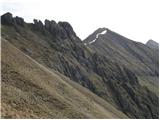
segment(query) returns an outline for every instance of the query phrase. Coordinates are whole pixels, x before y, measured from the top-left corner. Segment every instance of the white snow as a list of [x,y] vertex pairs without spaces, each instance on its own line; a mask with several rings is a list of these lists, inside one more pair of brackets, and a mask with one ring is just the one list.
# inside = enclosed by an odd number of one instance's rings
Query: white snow
[[88,43],[89,44],[90,44],[96,41],[97,38]]
[[[106,30],[102,31],[102,32],[97,34],[95,39],[88,43],[89,44],[93,43],[94,42],[98,39],[99,35],[103,35],[107,33],[107,30]],[[86,43],[85,45],[87,45]]]

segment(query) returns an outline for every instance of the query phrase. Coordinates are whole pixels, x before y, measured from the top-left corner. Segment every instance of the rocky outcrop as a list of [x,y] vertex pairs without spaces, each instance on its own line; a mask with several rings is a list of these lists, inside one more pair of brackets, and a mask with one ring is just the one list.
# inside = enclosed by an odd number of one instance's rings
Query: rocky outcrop
[[58,24],[54,21],[52,20],[53,21],[45,20],[45,27],[48,31],[54,35],[54,36],[59,37],[62,39],[66,39],[67,37],[66,31]]
[[[145,76],[150,75],[157,77],[158,69],[158,51],[156,52],[152,49],[150,49],[147,45],[137,42],[131,40],[125,37],[106,28],[99,28],[85,39],[83,42],[91,49],[95,51],[99,54],[101,54],[109,58],[113,61],[120,63],[118,64],[122,64],[125,66],[137,75],[141,77]],[[107,32],[97,38],[95,37],[101,32],[105,30],[107,30]],[[96,42],[91,42],[95,40],[96,38]]]
[[17,17],[13,17],[11,13],[9,13],[9,12],[1,16],[1,23],[5,25],[17,25],[24,26],[24,22],[25,23],[23,18],[16,16]]
[[58,71],[62,73],[73,80],[77,82],[83,86],[87,88],[93,92],[95,92],[95,87],[91,81],[84,72],[79,66],[75,66],[75,65],[70,63],[70,62],[66,60],[66,58],[61,55],[58,55],[60,61],[60,65],[59,66]]
[[147,41],[146,45],[151,48],[158,50],[159,50],[159,44],[156,42],[152,40],[148,40],[150,41]]
[[69,38],[71,38],[71,39],[76,36],[75,32],[73,30],[72,26],[67,22],[59,22],[58,25],[60,25],[66,32]]
[[16,16],[14,19],[14,20],[17,25],[24,26],[24,22],[25,23],[23,18]]
[[1,23],[7,25],[13,25],[14,23],[13,17],[11,13],[10,14],[9,12],[1,16]]
[[33,22],[34,20],[35,29],[43,31],[44,30],[44,26],[42,22],[40,20],[34,19]]
[[[116,97],[117,98],[112,100],[114,100],[124,113],[125,113],[129,116],[132,116],[134,118],[143,118],[141,119],[148,118],[158,118],[158,109],[157,107],[159,103],[158,101],[158,97],[154,95],[155,94],[151,92],[146,88],[144,88],[140,86],[133,86],[127,83],[124,83],[120,84],[116,81],[111,81],[112,80],[108,81],[109,88],[111,88],[114,93],[113,99],[114,97]],[[151,95],[150,97],[147,95]]]
[[[144,54],[143,45],[137,43],[129,42],[125,39],[124,43],[121,36],[118,41],[117,39],[119,35],[114,36],[115,34],[110,31],[108,40],[110,44],[106,44],[106,42],[101,43],[100,45],[106,45],[106,47],[103,46],[96,48],[102,50],[101,54],[91,47],[85,46],[81,40],[77,37],[72,27],[69,23],[65,22],[59,22],[58,24],[54,21],[45,20],[45,24],[38,20],[34,20],[34,24],[28,24],[33,26],[39,30],[35,31],[29,27],[23,28],[24,31],[20,34],[21,38],[27,39],[22,41],[24,39],[16,39],[12,39],[12,34],[11,34],[10,29],[7,29],[8,36],[11,36],[8,40],[12,42],[17,48],[21,49],[21,47],[25,48],[24,52],[25,51],[32,50],[31,57],[39,62],[43,64],[50,69],[53,69],[58,71],[67,77],[85,87],[91,91],[105,100],[108,101],[122,111],[131,118],[158,118],[158,98],[156,95],[146,88],[141,86],[139,79],[136,73],[132,71],[132,66],[137,69],[134,65],[132,60],[127,62],[126,56],[124,58],[118,57],[118,60],[114,58],[122,54],[115,54],[118,53],[113,50],[122,51],[124,50],[133,54],[132,59],[137,56],[141,59],[151,55],[150,49],[148,47],[145,56]],[[42,38],[38,36],[43,28],[48,34],[42,34]],[[131,63],[131,67],[127,67],[127,66],[121,63],[125,62],[127,65]],[[112,50],[110,47],[114,48],[115,43],[118,47]],[[150,58],[149,61],[152,63],[155,63]],[[105,29],[101,29],[100,28],[98,32],[103,32],[101,31]],[[134,49],[137,45],[141,48]],[[141,54],[136,53],[141,49]],[[106,36],[100,35],[100,39]],[[140,62],[139,58],[134,60]],[[130,54],[124,52],[125,55],[130,55]],[[36,42],[35,38],[36,39],[41,42]],[[134,48],[132,48],[131,43],[133,44]],[[14,35],[18,35],[16,33],[16,30]],[[37,37],[32,38],[33,35]],[[150,72],[153,72],[151,68]],[[93,37],[97,36],[95,34]],[[35,45],[36,49],[33,47]],[[125,47],[125,49],[120,48]],[[98,41],[95,43],[99,43]],[[107,54],[105,50],[107,50]],[[142,64],[138,64],[139,66]],[[27,46],[25,45],[30,44]],[[32,32],[32,34],[29,33]]]

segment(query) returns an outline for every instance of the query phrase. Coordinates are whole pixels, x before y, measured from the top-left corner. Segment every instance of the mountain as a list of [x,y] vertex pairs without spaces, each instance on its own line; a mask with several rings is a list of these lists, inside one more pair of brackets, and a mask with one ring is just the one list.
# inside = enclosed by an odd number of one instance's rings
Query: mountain
[[160,50],[159,49],[159,44],[156,42],[152,40],[148,40],[150,41],[147,41],[146,45],[154,49]]
[[[104,28],[101,28],[97,30],[87,38],[84,41],[85,45],[86,44],[95,51],[106,56],[111,59],[120,63],[124,65],[128,68],[132,68],[130,69],[135,73],[140,76],[152,75],[153,76],[158,76],[158,69],[157,67],[159,62],[158,61],[158,53],[154,51],[145,45],[141,43],[132,41],[108,29]],[[99,33],[103,31],[108,31],[104,34],[100,34],[97,39],[96,36]],[[90,43],[90,42],[95,40],[96,38],[96,41],[91,44]]]
[[[105,43],[99,42],[102,46],[95,46],[93,45],[99,41],[99,39],[107,34],[109,30],[105,28],[98,29],[94,34],[90,36],[84,41],[83,41],[77,36],[72,27],[68,22],[58,22],[45,20],[44,24],[39,20],[34,19],[34,23],[28,23],[24,22],[23,18],[17,17],[12,17],[12,13],[7,13],[1,16],[2,28],[2,38],[31,59],[35,61],[41,66],[44,66],[47,70],[45,74],[49,72],[58,73],[59,78],[65,81],[67,79],[68,84],[73,87],[79,86],[78,91],[86,91],[88,93],[98,97],[90,97],[83,92],[83,94],[96,101],[95,105],[103,106],[103,104],[108,104],[103,109],[108,111],[104,114],[109,113],[110,108],[112,109],[109,118],[125,118],[126,116],[130,118],[158,118],[159,114],[158,109],[159,102],[158,99],[158,77],[159,75],[157,66],[159,62],[158,58],[151,48],[143,44],[134,42],[125,38],[126,40],[119,39],[119,35],[111,35],[110,44],[108,47]],[[66,100],[71,97],[77,102],[71,102],[73,107],[80,103],[84,104],[81,106],[85,111],[76,108],[70,112],[71,116],[62,115],[58,118],[70,117],[68,118],[81,118],[81,113],[77,113],[76,111],[83,111],[83,118],[108,118],[105,116],[101,115],[101,108],[96,112],[86,108],[83,106],[91,106],[84,102],[86,101],[81,102],[80,99],[83,100],[84,96],[73,97],[79,93],[72,93],[71,91],[63,89],[63,84],[59,89],[55,89],[58,93],[64,91],[65,93],[60,96],[66,95]],[[42,74],[39,73],[37,67],[37,72],[31,71],[30,75],[27,70],[25,70],[25,64],[21,64],[22,68],[20,71],[27,72],[25,75],[29,76],[29,80],[35,82],[35,85],[39,85],[38,81],[32,79]],[[48,80],[44,75],[36,79],[43,79],[39,81],[47,82],[45,87],[54,86],[49,84],[52,80],[51,78],[50,82],[45,81]],[[20,55],[14,53],[15,61],[20,59],[15,57]],[[28,63],[33,70],[36,68],[32,64]],[[6,94],[3,94],[4,102],[7,98]],[[115,48],[118,51],[122,51],[121,54],[115,52]],[[64,100],[64,97],[59,97],[59,101]],[[54,108],[59,102],[55,104],[51,102]],[[92,113],[91,117],[87,117],[88,113]],[[67,109],[62,108],[63,112],[67,112]],[[50,118],[50,116],[41,116],[45,118]],[[53,81],[57,79],[53,76]],[[56,113],[61,113],[61,111],[56,111]],[[25,63],[28,60],[23,59]],[[43,101],[39,101],[40,104],[44,102]],[[7,65],[10,61],[6,61]],[[6,69],[6,65],[2,70]],[[26,89],[32,93],[27,87]],[[13,68],[17,66],[16,65],[11,67]],[[111,42],[117,43],[115,45]],[[116,54],[112,55],[114,51]],[[119,111],[118,115],[115,114]],[[9,77],[9,74],[5,76]],[[15,99],[19,99],[16,96]],[[40,97],[43,99],[44,96]],[[3,54],[3,47],[2,52]]]
[[[118,62],[118,63],[123,65],[136,74],[139,79],[146,80],[156,85],[158,81],[159,73],[159,52],[152,49],[146,45],[138,42],[133,41],[108,29],[106,28],[99,28],[99,29],[94,32],[94,33],[90,35],[83,41],[85,45],[86,45],[91,49],[95,51],[100,54],[104,55],[113,61]],[[99,34],[100,33],[104,32],[102,31],[106,31],[105,34]],[[91,42],[94,41],[96,42]],[[98,33],[98,37],[97,36]]]
[[61,74],[55,71],[51,71],[45,67],[41,65],[18,49],[11,44],[7,40],[2,39],[2,117],[7,118],[124,118],[128,117],[116,109],[111,105],[102,99],[92,93],[86,89],[74,82],[73,82]]

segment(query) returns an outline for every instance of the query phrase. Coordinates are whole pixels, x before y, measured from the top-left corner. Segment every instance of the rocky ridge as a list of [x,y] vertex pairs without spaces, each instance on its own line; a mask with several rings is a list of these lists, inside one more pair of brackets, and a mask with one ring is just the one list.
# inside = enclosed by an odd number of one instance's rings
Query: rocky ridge
[[[19,18],[13,18],[11,14],[7,13],[7,14],[1,16],[2,21],[2,37],[8,40],[8,41],[41,64],[44,65],[50,69],[56,70],[69,78],[74,81],[85,87],[91,91],[105,100],[109,102],[124,113],[131,118],[158,118],[158,97],[146,87],[141,86],[139,83],[139,79],[135,73],[123,64],[113,60],[109,57],[104,56],[94,49],[84,45],[84,43],[80,39],[75,33],[71,25],[67,22],[61,22],[57,23],[54,21],[45,20],[45,24],[38,20],[34,20],[33,24],[22,23],[24,25],[18,24],[17,19],[23,19]],[[28,48],[31,52],[30,54],[26,51]],[[10,29],[6,29],[9,25]],[[15,25],[17,30],[19,31],[15,31]],[[97,40],[95,43],[99,42]]]

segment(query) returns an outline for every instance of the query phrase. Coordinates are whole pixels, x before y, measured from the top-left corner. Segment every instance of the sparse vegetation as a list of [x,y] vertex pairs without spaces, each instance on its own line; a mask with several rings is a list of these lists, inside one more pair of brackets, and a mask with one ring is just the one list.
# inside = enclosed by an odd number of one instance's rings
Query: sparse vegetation
[[[53,21],[46,20],[44,26],[41,21],[37,20],[29,24],[24,22],[22,18],[17,17],[13,18],[11,14],[7,13],[1,17],[2,19],[2,106],[3,110],[2,117],[5,118],[128,118],[158,118],[159,115],[158,110],[158,86],[156,86],[158,81],[154,81],[153,78],[158,78],[159,74],[158,72],[159,68],[157,67],[159,63],[156,51],[143,44],[132,41],[120,35],[109,30],[104,34],[97,37],[97,41],[89,45],[85,45],[78,37],[69,23],[65,22],[61,22],[57,23]],[[91,37],[93,40],[96,35],[96,31]],[[155,85],[157,88],[153,89]]]

